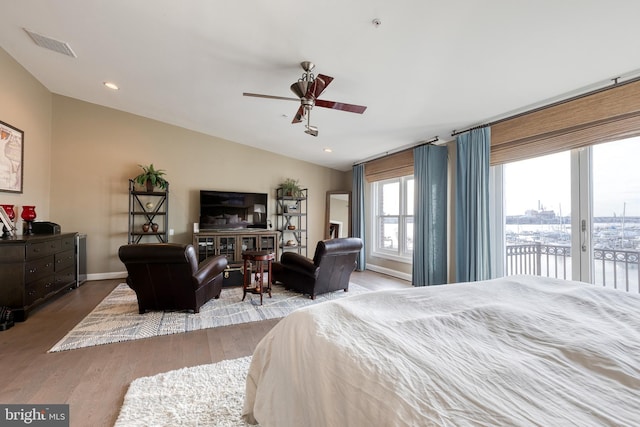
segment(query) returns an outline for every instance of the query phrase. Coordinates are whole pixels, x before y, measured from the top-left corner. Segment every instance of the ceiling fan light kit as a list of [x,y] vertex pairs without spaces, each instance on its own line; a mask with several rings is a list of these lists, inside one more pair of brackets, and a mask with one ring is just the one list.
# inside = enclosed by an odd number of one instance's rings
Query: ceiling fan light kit
[[310,125],[310,112],[313,107],[316,106],[361,114],[366,110],[366,106],[356,105],[318,99],[321,94],[333,80],[333,77],[327,76],[322,74],[314,75],[311,71],[315,68],[315,64],[309,61],[304,61],[300,64],[304,71],[303,76],[290,86],[291,90],[299,99],[243,92],[243,96],[247,96],[285,100],[295,100],[300,102],[300,106],[291,123],[297,123],[302,122],[305,117],[307,121],[305,133],[314,136],[318,136],[318,127]]
[[308,125],[306,127],[305,133],[310,135],[313,136],[318,136],[318,131],[317,127]]

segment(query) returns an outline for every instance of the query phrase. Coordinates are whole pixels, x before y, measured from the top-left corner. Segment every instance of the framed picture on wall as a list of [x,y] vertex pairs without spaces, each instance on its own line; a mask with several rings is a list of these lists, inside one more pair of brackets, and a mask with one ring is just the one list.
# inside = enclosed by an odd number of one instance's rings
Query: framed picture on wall
[[0,191],[4,192],[23,193],[23,168],[24,146],[24,132],[4,122],[0,121]]

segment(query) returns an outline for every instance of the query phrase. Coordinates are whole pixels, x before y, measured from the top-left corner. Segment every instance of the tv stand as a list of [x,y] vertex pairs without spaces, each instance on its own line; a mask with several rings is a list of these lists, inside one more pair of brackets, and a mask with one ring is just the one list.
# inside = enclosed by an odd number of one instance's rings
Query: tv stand
[[268,250],[273,252],[277,261],[279,255],[278,246],[279,232],[270,230],[262,229],[242,228],[244,229],[224,230],[201,230],[197,233],[193,233],[193,245],[196,250],[199,262],[201,262],[210,256],[223,255],[227,258],[229,264],[243,264],[242,255],[242,251],[263,251]]

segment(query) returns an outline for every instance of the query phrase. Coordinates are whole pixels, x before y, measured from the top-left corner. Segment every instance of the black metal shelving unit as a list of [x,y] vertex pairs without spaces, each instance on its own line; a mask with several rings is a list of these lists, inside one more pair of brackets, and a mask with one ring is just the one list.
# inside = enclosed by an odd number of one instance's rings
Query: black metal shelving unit
[[285,195],[282,188],[276,189],[277,213],[277,221],[276,228],[280,233],[280,248],[282,252],[292,251],[307,256],[308,238],[308,226],[307,217],[308,207],[307,203],[308,197],[308,189],[302,189],[298,195]]
[[[129,179],[129,211],[128,244],[136,244],[150,240],[162,243],[168,242],[169,229],[168,231],[169,186],[163,191],[137,191],[135,185],[135,181]],[[148,224],[148,231],[143,230],[144,224]],[[157,230],[153,231],[153,224],[157,224]]]

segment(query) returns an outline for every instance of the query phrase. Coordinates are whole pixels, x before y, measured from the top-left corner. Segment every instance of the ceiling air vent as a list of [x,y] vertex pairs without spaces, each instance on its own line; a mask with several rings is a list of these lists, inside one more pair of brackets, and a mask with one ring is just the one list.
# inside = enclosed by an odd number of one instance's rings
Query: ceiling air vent
[[77,57],[71,48],[68,43],[56,40],[30,31],[25,28],[24,29],[34,42],[39,46],[71,57],[75,58]]

